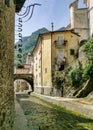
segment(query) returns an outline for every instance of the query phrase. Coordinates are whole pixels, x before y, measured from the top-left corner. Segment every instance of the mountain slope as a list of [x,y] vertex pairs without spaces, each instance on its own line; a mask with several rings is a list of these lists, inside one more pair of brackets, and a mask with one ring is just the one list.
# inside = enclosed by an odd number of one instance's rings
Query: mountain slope
[[44,33],[49,32],[46,28],[42,28],[40,29],[39,29],[31,34],[31,36],[27,36],[22,38],[22,42],[20,41],[18,41],[15,45],[15,50],[14,61],[14,65],[17,66],[18,64],[18,60],[17,56],[18,52],[18,45],[21,44],[22,44],[22,48],[23,60],[23,64],[25,64],[26,57],[29,52],[31,53],[32,52],[34,48],[39,34],[40,34]]

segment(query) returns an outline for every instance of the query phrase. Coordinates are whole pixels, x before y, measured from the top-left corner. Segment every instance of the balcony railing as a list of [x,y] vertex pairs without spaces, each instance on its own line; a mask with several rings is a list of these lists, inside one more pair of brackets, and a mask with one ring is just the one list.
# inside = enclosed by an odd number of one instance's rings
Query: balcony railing
[[67,40],[63,40],[61,41],[55,40],[54,42],[56,47],[59,47],[66,46],[67,42]]

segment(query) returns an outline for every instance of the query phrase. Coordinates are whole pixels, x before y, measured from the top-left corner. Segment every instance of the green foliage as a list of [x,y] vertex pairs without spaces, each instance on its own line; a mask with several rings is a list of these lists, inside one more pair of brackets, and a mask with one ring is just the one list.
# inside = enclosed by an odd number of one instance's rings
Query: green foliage
[[86,65],[84,69],[83,75],[83,79],[86,80],[92,78],[93,78],[93,39],[89,40],[88,43],[87,41],[83,47],[83,53],[84,51],[88,60],[86,63]]
[[74,68],[69,72],[69,76],[70,80],[72,86],[78,87],[80,84],[82,80],[82,74],[83,70],[82,69],[82,65],[80,61],[77,63],[79,64],[78,67]]
[[63,72],[57,72],[59,71],[51,73],[53,74],[52,77],[53,86],[58,89],[61,89],[63,86],[64,81],[64,77],[62,73]]
[[90,40],[84,44],[83,49],[83,53],[84,51],[88,60],[93,60],[93,39]]
[[[30,52],[30,54],[33,50],[36,44],[37,39],[39,34],[45,33],[49,31],[45,28],[42,28],[38,30],[34,32],[33,32],[31,36],[24,37],[23,36],[22,41],[23,42],[19,41],[16,43],[16,47],[18,44],[22,44],[22,49],[23,53],[22,51],[23,55],[23,64],[25,64],[27,54]],[[14,61],[14,65],[17,66],[18,62],[17,53],[18,53],[17,49],[19,48],[16,48],[15,51]]]
[[89,64],[87,64],[84,69],[83,76],[84,79],[86,80],[90,78],[93,78],[93,64],[91,63]]

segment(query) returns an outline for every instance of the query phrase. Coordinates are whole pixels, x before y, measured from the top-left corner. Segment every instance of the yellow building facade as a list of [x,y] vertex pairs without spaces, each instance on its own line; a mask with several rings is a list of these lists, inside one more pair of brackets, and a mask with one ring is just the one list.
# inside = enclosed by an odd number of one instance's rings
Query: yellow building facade
[[50,32],[42,34],[40,34],[37,41],[36,46],[33,52],[34,62],[34,89],[36,93],[45,94],[45,95],[49,95],[51,94],[52,84],[52,71],[62,71],[67,67],[75,62],[77,54],[77,53],[79,46],[78,40],[79,36],[75,33],[71,31],[67,30],[63,31],[58,31]]

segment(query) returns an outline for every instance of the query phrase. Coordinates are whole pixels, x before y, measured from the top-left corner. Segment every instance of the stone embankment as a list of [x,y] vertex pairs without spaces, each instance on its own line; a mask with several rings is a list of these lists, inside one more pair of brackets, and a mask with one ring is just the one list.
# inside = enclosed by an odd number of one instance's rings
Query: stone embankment
[[[93,126],[93,121],[92,119],[88,119],[91,118],[93,118],[93,111],[92,113],[93,108],[92,104],[91,104],[85,100],[83,99],[79,99],[56,97],[47,96],[34,93],[31,93],[31,96],[27,95],[27,93],[24,94],[20,93],[22,94],[17,94],[17,98],[16,96],[17,101],[15,101],[15,110],[16,112],[14,125],[13,130],[52,130],[70,130],[68,129],[75,130],[73,129],[78,130],[80,129],[85,130],[92,130]],[[67,111],[65,110],[68,109],[73,111]],[[87,116],[82,116],[82,114]],[[63,107],[67,108],[66,109],[64,109]],[[61,106],[59,107],[56,106]],[[53,105],[54,104],[56,105]]]
[[56,97],[47,96],[34,93],[30,94],[32,95],[39,98],[44,100],[45,101],[52,103],[61,107],[64,107],[68,110],[70,110],[78,112],[83,115],[84,115],[92,119],[93,119],[93,102],[88,102],[86,99],[82,98],[81,99],[77,98],[70,98]]

